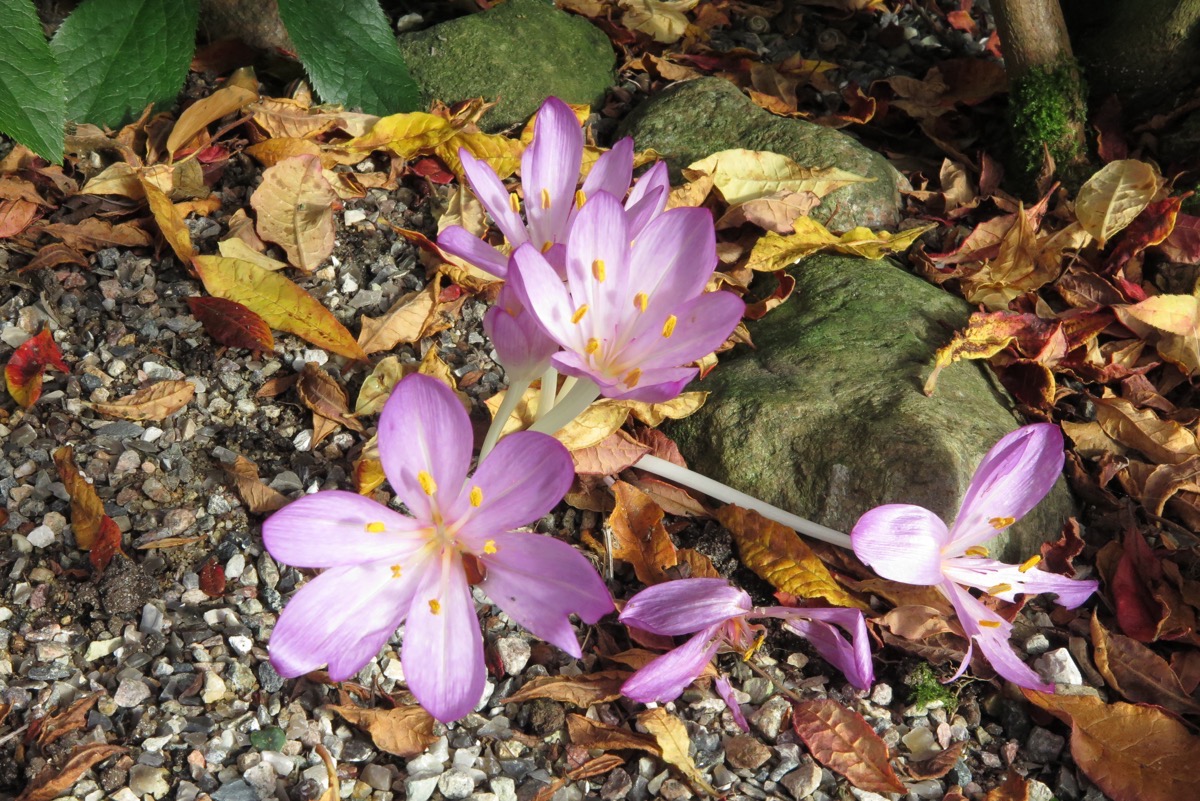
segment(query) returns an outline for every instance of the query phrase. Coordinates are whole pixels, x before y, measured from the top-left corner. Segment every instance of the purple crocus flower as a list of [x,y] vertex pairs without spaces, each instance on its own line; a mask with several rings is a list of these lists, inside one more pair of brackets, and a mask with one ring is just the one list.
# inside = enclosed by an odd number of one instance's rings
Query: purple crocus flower
[[438,380],[415,373],[401,380],[385,405],[379,424],[379,454],[390,483],[411,512],[411,518],[354,493],[330,490],[301,498],[271,516],[262,526],[265,546],[277,561],[303,568],[328,568],[293,596],[279,618],[270,640],[271,662],[282,676],[295,678],[326,664],[333,681],[348,679],[379,651],[402,622],[406,625],[401,657],[410,691],[434,717],[445,722],[464,717],[480,700],[486,677],[481,636],[468,576],[485,576],[478,586],[514,621],[577,658],[581,652],[568,616],[575,613],[590,625],[614,608],[606,587],[585,557],[567,544],[543,535],[511,531],[548,513],[561,499],[572,481],[573,467],[566,449],[549,436],[524,431],[505,438],[468,478],[473,442],[470,418],[452,391]]
[[723,291],[706,293],[704,289],[717,264],[714,227],[709,211],[697,208],[676,208],[658,215],[635,237],[620,201],[608,192],[597,192],[579,212],[566,247],[566,283],[536,247],[528,243],[514,250],[510,278],[525,307],[533,311],[549,335],[565,350],[553,356],[552,363],[561,373],[592,380],[606,397],[659,403],[674,398],[699,370],[684,366],[709,354],[723,343],[743,316],[744,304],[736,295]]
[[519,384],[523,385],[542,375],[550,366],[552,356],[560,350],[557,342],[550,338],[532,313],[525,309],[512,286],[505,282],[498,295],[495,305],[488,309],[483,320],[484,330],[494,347],[507,375],[510,386]]
[[[585,138],[573,110],[564,102],[551,96],[543,103],[536,116],[534,137],[522,157],[521,177],[526,200],[525,213],[527,220],[522,218],[518,196],[509,193],[491,167],[462,149],[459,153],[468,182],[513,249],[530,241],[557,267],[562,268],[563,249],[579,206],[601,190],[624,198],[632,179],[634,148],[631,138],[622,139],[610,150],[600,156],[577,193]],[[635,234],[664,209],[669,188],[666,164],[660,161],[638,180],[625,203],[631,229]],[[442,249],[498,277],[507,277],[508,256],[460,226],[450,226],[439,234],[438,244]]]
[[[689,641],[643,666],[622,686],[622,694],[641,703],[670,701],[678,696],[697,677],[720,650],[738,652],[748,656],[756,648],[763,626],[749,622],[753,619],[772,618],[782,619],[784,628],[808,640],[823,658],[842,671],[853,686],[865,690],[872,685],[873,671],[866,627],[860,610],[845,608],[799,608],[776,606],[755,609],[748,594],[719,578],[692,578],[666,582],[641,591],[627,603],[619,618],[622,623],[654,633],[669,636],[696,633]],[[851,634],[849,642],[839,628]]]
[[966,657],[951,681],[966,671],[976,642],[1000,675],[1023,687],[1053,693],[1054,686],[1046,683],[1014,653],[1009,643],[1012,625],[966,590],[969,586],[1006,601],[1014,601],[1019,594],[1053,592],[1067,609],[1081,605],[1099,586],[1095,580],[1076,580],[1035,569],[1041,558],[1036,556],[1019,566],[990,559],[984,544],[1029,512],[1048,494],[1062,470],[1065,444],[1059,428],[1048,423],[1025,426],[1003,437],[986,455],[973,476],[955,523],[950,529],[932,512],[916,505],[892,504],[878,507],[863,515],[850,533],[855,554],[884,578],[911,584],[935,586],[949,599],[970,642]]

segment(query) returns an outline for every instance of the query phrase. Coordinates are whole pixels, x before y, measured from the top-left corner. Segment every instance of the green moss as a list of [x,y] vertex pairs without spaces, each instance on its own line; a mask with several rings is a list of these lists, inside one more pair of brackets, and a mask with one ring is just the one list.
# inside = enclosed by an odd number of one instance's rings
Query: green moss
[[1047,147],[1060,171],[1069,171],[1072,166],[1081,164],[1086,158],[1082,134],[1086,120],[1085,84],[1074,61],[1064,61],[1053,67],[1035,69],[1011,86],[1010,105],[1018,170],[1028,178],[1035,176],[1041,168],[1043,161],[1043,146]]
[[909,705],[924,707],[940,700],[949,713],[953,714],[958,705],[958,696],[946,685],[942,684],[932,668],[928,663],[920,663],[904,677],[903,681],[910,689]]

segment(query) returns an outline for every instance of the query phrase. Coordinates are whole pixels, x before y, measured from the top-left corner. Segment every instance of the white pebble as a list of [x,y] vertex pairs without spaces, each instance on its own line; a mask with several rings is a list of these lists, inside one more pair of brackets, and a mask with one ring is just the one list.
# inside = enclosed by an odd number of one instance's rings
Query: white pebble
[[57,538],[54,531],[48,526],[44,525],[40,525],[27,533],[26,538],[33,547],[38,548],[44,548],[54,543]]

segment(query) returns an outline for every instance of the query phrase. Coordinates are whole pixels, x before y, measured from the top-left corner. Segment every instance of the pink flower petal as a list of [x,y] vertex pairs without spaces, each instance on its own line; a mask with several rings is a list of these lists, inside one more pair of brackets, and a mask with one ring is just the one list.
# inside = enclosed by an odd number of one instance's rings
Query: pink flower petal
[[582,186],[585,199],[589,199],[598,192],[604,191],[618,198],[624,197],[630,186],[632,178],[634,155],[634,144],[632,138],[625,137],[614,144],[611,149],[601,154],[593,166]]
[[974,475],[952,529],[952,542],[947,551],[948,555],[957,555],[976,545],[981,545],[994,537],[999,530],[1024,516],[1048,494],[1061,473],[1065,457],[1062,433],[1056,425],[1043,423],[1025,426],[1003,437],[986,455]]
[[965,633],[976,643],[999,675],[1023,687],[1049,693],[1054,692],[1054,686],[1043,682],[1037,674],[1016,655],[1009,640],[1013,626],[971,595],[967,590],[948,581],[939,586],[952,603]]
[[1024,594],[1055,593],[1058,597],[1058,603],[1069,609],[1075,608],[1086,601],[1098,588],[1098,582],[1094,580],[1078,580],[1031,568],[1022,571],[1021,567],[982,557],[955,557],[944,561],[944,573],[947,578],[959,584],[977,588],[1004,600],[1015,601],[1017,595]]
[[424,573],[412,603],[405,629],[401,657],[408,686],[418,702],[438,720],[445,723],[457,720],[471,712],[481,699],[486,680],[481,633],[475,607],[460,558],[456,554],[435,559]]
[[420,565],[415,565],[395,579],[386,561],[360,565],[338,567],[325,572],[305,584],[289,601],[280,615],[271,635],[269,647],[272,664],[280,675],[289,678],[303,675],[328,664],[330,677],[336,681],[346,680],[358,672],[384,645],[404,620],[421,574]]
[[264,544],[274,559],[288,565],[307,568],[326,568],[382,560],[407,561],[422,545],[426,538],[418,521],[404,516],[370,499],[352,492],[329,490],[302,497],[269,516],[262,526]]
[[636,240],[649,222],[661,214],[668,195],[668,190],[661,188],[653,188],[635,203],[626,202],[626,210],[629,223],[629,232],[632,239]]
[[503,532],[532,523],[552,510],[562,499],[569,489],[574,476],[573,462],[566,448],[550,435],[534,432],[522,431],[505,436],[483,460],[447,516],[458,537],[473,548],[482,549],[485,540]]
[[[635,182],[626,202],[626,209],[630,213],[631,225],[631,236],[638,237],[646,224],[664,211],[670,189],[667,163],[659,160]],[[657,198],[657,205],[648,206],[650,212],[643,217],[641,211],[634,212],[652,198]]]
[[661,635],[678,635],[697,631],[746,614],[753,608],[750,597],[742,590],[731,585],[726,579],[710,578],[690,578],[671,581],[649,587],[639,592],[628,601],[619,617],[621,623]]
[[524,222],[519,213],[513,210],[509,193],[490,166],[480,160],[475,159],[467,150],[460,148],[459,153],[464,172],[473,190],[513,248],[530,240]]
[[611,597],[603,581],[586,557],[569,545],[546,535],[512,532],[495,535],[494,552],[481,557],[488,572],[480,587],[508,616],[538,637],[555,645],[576,659],[582,654],[568,616],[575,613],[589,626],[614,609]]
[[461,226],[454,225],[448,227],[437,235],[437,244],[442,250],[467,262],[499,278],[506,278],[508,259],[495,248],[483,240],[475,236]]
[[[657,318],[651,308],[638,319],[633,341],[622,351],[622,360],[643,370],[679,367],[703,358],[721,346],[740,321],[745,311],[745,303],[731,292],[717,291],[706,293],[669,307]],[[675,319],[668,324],[667,311]]]
[[942,549],[950,536],[944,522],[930,511],[914,505],[890,504],[877,507],[867,512],[857,521],[850,534],[855,555],[882,577],[915,585],[935,585],[942,582]]
[[[654,368],[643,370],[636,385],[631,387],[622,377],[601,379],[597,377],[592,379],[601,387],[603,396],[616,400],[630,400],[651,403],[662,403],[676,398],[683,390],[700,372],[697,368]],[[574,373],[560,366],[560,373],[582,375],[584,373]],[[561,354],[566,357],[571,354]]]
[[584,137],[578,120],[568,105],[551,96],[542,104],[536,116],[533,140],[523,155],[521,173],[526,203],[525,209],[531,241],[540,249],[547,244],[566,240],[566,224],[574,204],[574,193],[579,180]]
[[586,303],[589,311],[575,325],[607,345],[613,341],[614,331],[638,314],[629,285],[630,241],[626,214],[619,200],[606,192],[600,192],[589,198],[575,220],[567,246],[567,280],[572,300],[577,307]]
[[[543,374],[550,364],[550,359],[559,349],[558,344],[547,335],[532,313],[524,309],[514,315],[499,301],[485,313],[483,323],[484,331],[491,341],[504,368],[510,385],[531,380]],[[509,287],[507,283],[501,294]]]
[[549,336],[566,349],[582,352],[585,346],[585,338],[579,326],[571,321],[576,308],[561,278],[541,254],[529,243],[513,251],[510,264],[510,281],[523,306],[532,311]]
[[419,520],[431,521],[434,509],[419,476],[423,471],[432,479],[441,500],[452,503],[462,488],[472,456],[473,442],[472,428],[467,413],[453,391],[439,380],[420,374],[412,374],[399,381],[384,407],[378,426],[379,451],[384,472],[395,491]]
[[714,683],[714,689],[726,704],[736,724],[745,732],[749,732],[749,725],[735,697],[733,688],[727,676],[721,674]]
[[[786,614],[772,614],[785,619],[784,627],[807,640],[824,659],[843,673],[852,685],[861,690],[869,690],[874,679],[869,637],[862,614],[856,609],[792,609],[773,606],[772,610],[786,610]],[[851,634],[849,642],[836,626],[840,626]]]
[[679,696],[688,685],[698,677],[713,658],[723,641],[720,633],[723,625],[719,623],[702,630],[684,644],[649,662],[635,673],[622,687],[621,693],[635,701],[643,703],[670,701]]
[[717,264],[715,231],[711,213],[705,208],[675,208],[662,213],[645,226],[634,244],[630,269],[633,279],[632,293],[644,292],[649,299],[647,315],[664,317],[671,309],[701,293]]

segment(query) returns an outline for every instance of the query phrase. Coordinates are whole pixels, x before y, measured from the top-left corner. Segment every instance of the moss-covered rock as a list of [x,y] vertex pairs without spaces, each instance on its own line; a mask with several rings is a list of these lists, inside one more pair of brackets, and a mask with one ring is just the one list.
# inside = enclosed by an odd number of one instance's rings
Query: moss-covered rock
[[[921,392],[936,350],[967,320],[967,304],[903,271],[892,262],[818,255],[791,268],[798,282],[793,298],[749,329],[758,349],[725,356],[708,378],[690,387],[712,392],[701,411],[667,429],[694,470],[836,530],[849,531],[862,513],[882,503],[916,503],[952,521],[976,466],[994,442],[1018,426],[1009,397],[976,362],[957,363],[944,371],[932,398]],[[1074,505],[1062,481],[1047,500],[997,541],[993,553],[1022,562],[1045,540],[1056,538]]]
[[1027,181],[1031,181],[1042,168],[1046,149],[1066,179],[1073,184],[1080,184],[1087,176],[1085,143],[1083,133],[1087,114],[1086,89],[1077,66],[1072,60],[1066,60],[1060,64],[1046,68],[1036,68],[1020,78],[1012,81],[1009,104],[1014,136],[1018,173]]
[[730,82],[719,78],[701,78],[678,85],[643,103],[624,124],[623,133],[633,136],[638,149],[652,148],[664,157],[672,169],[672,181],[678,181],[680,169],[713,153],[736,148],[770,151],[788,156],[801,165],[813,167],[832,166],[877,179],[872,182],[849,185],[828,195],[810,215],[839,232],[861,225],[876,228],[894,227],[900,221],[899,190],[908,183],[882,156],[861,145],[848,134],[801,120],[777,117],[755,105]]
[[410,73],[420,88],[423,103],[438,99],[448,103],[481,96],[499,103],[481,119],[481,127],[492,132],[525,122],[550,94],[572,103],[598,105],[614,79],[615,56],[607,36],[583,18],[562,11],[546,0],[510,0],[489,10],[449,21],[423,31],[400,37],[399,43]]

